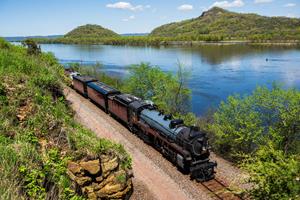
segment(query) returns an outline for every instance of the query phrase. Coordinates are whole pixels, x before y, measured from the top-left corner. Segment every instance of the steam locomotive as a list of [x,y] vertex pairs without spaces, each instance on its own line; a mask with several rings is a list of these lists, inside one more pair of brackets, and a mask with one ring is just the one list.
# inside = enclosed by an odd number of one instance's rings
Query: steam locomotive
[[95,104],[106,112],[114,117],[124,124],[128,129],[139,137],[145,142],[152,145],[183,172],[190,174],[191,179],[195,179],[200,182],[206,181],[214,178],[216,163],[209,160],[210,151],[209,150],[208,139],[205,133],[200,131],[198,127],[192,126],[185,126],[183,120],[179,119],[173,119],[171,115],[166,115],[157,109],[157,108],[152,102],[143,100],[130,94],[124,94],[117,90],[91,77],[78,75],[80,76],[73,76],[72,79],[73,88],[79,93],[88,98]]

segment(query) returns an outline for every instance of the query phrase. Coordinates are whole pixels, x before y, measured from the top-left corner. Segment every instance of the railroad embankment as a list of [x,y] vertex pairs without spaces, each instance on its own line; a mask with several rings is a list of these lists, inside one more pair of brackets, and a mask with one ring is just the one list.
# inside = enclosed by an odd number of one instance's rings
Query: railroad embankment
[[34,43],[28,43],[26,48],[11,45],[0,39],[0,76],[1,80],[0,87],[0,199],[74,199],[79,200],[87,198],[94,199],[100,198],[111,199],[128,199],[132,192],[132,181],[131,158],[121,145],[112,142],[106,139],[96,137],[94,133],[75,122],[73,118],[74,114],[64,96],[62,86],[67,83],[63,69],[52,55],[41,53],[39,48]]

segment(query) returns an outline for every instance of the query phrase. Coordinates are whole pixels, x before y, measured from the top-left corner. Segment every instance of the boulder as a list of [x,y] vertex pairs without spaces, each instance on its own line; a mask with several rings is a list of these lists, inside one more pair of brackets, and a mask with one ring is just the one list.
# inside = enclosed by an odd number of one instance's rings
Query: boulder
[[68,170],[69,170],[74,174],[79,174],[80,173],[82,169],[80,165],[74,162],[70,161],[68,163]]
[[95,175],[99,173],[100,171],[100,162],[98,158],[97,160],[93,160],[85,162],[80,162],[80,166],[89,173],[93,175]]
[[74,181],[75,181],[77,177],[68,169],[67,168],[67,173],[71,180]]
[[126,188],[122,191],[120,191],[108,196],[109,199],[128,199],[132,193],[133,189],[132,187],[133,187],[132,181],[133,180],[129,179],[126,184]]
[[101,198],[101,197],[105,197],[112,194],[116,193],[123,190],[124,188],[125,187],[121,184],[115,184],[112,183],[105,185],[103,188],[98,191],[96,191],[97,196]]
[[93,183],[93,187],[95,191],[99,190],[105,186],[106,185],[114,181],[115,180],[115,176],[116,175],[112,174],[110,175],[106,178],[100,183]]
[[80,186],[86,185],[92,181],[92,178],[90,177],[76,177],[75,179],[76,183]]
[[110,158],[106,156],[102,156],[101,158],[101,162],[102,174],[105,179],[111,172],[112,171],[114,170],[119,166],[118,159],[117,157],[113,157],[112,159],[108,159]]
[[96,177],[96,181],[98,182],[102,182],[104,178],[102,177],[104,176],[98,176],[100,177]]
[[67,173],[72,181],[76,184],[76,191],[89,199],[97,200],[98,199],[128,199],[132,192],[132,171],[128,170],[123,170],[119,165],[119,160],[117,156],[100,155],[100,159],[96,157],[86,157],[80,161],[76,162],[68,162],[68,166]]

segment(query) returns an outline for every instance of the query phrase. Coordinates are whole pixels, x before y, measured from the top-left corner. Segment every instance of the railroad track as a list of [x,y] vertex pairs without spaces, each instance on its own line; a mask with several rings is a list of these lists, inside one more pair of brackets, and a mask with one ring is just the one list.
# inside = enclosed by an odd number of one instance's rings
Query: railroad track
[[209,181],[201,183],[202,187],[203,186],[210,191],[214,195],[215,199],[222,200],[242,200],[244,199],[235,194],[221,181],[215,178]]

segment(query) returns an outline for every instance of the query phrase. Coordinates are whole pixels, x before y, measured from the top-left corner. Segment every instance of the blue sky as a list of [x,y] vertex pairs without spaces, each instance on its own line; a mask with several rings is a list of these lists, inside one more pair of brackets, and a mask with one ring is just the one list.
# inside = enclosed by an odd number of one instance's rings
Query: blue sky
[[120,1],[104,0],[0,0],[0,36],[18,36],[43,35],[64,34],[77,26],[87,24],[98,24],[111,29],[118,33],[141,33],[150,32],[153,28],[166,23],[187,19],[199,16],[204,11],[215,5],[225,8],[232,11],[247,13],[256,13],[268,16],[277,16],[300,17],[300,0],[150,0],[124,0]]

